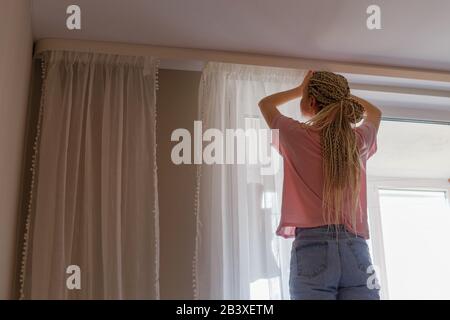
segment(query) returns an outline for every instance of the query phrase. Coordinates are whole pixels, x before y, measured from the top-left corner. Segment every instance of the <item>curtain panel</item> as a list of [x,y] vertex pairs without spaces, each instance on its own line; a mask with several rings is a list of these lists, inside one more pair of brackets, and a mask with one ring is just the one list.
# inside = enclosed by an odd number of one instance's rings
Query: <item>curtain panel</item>
[[[276,156],[281,166],[279,170],[270,175],[263,175],[261,170],[263,163],[250,163],[247,158],[245,164],[198,164],[196,202],[196,248],[193,260],[193,289],[195,299],[289,299],[288,285],[290,252],[292,240],[283,239],[275,235],[280,216],[282,183],[282,159],[272,147],[272,161]],[[259,100],[272,93],[290,89],[301,84],[305,72],[300,70],[211,62],[206,65],[202,75],[199,92],[199,117],[202,122],[203,133],[210,129],[217,129],[221,132],[231,129],[268,129],[258,107]],[[294,100],[279,108],[285,115],[303,121],[300,117],[299,100]]]
[[159,237],[156,153],[156,99],[158,60],[152,57],[134,57],[114,55],[60,51],[54,51],[43,54],[43,81],[37,133],[35,141],[29,202],[21,274],[21,299],[159,299]]

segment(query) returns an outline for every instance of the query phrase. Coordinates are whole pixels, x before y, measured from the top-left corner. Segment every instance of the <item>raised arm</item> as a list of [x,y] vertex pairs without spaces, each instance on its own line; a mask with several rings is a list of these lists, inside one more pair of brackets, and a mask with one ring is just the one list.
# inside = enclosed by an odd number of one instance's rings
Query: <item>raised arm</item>
[[293,99],[301,97],[303,92],[303,88],[307,83],[313,72],[309,71],[305,77],[301,85],[292,89],[276,93],[268,96],[259,101],[258,105],[269,127],[271,127],[272,120],[280,113],[277,108],[279,106]]
[[350,95],[353,99],[357,100],[364,108],[366,117],[365,120],[370,122],[375,125],[376,128],[378,132],[378,129],[380,124],[381,118],[382,113],[381,110],[366,100],[356,96],[352,95]]

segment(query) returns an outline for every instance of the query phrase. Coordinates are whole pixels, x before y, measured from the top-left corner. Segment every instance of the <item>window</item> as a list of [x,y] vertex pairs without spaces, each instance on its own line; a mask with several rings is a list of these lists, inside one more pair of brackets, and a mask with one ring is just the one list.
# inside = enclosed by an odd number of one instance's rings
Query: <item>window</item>
[[378,152],[367,162],[367,195],[372,249],[374,263],[378,269],[382,299],[450,299],[450,272],[450,240],[447,235],[450,227],[450,212],[449,203],[450,185],[448,181],[450,170],[448,163],[450,156],[450,126],[427,122],[391,121],[382,121],[378,135]]
[[378,188],[381,224],[386,275],[387,289],[390,299],[450,299],[450,293],[448,289],[450,285],[450,241],[448,231],[450,227],[450,211],[446,190],[430,190]]
[[372,181],[369,190],[375,196],[371,200],[371,227],[374,264],[378,267],[383,299],[450,299],[450,293],[447,289],[450,285],[450,256],[448,232],[450,224],[449,188],[443,181],[429,180],[405,180],[381,179]]

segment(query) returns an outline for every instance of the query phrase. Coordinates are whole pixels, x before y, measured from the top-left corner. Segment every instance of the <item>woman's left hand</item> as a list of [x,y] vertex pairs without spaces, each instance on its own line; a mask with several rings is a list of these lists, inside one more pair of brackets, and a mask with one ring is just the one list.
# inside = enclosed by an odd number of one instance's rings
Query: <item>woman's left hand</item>
[[314,73],[314,71],[310,70],[309,70],[305,76],[303,81],[301,85],[302,87],[306,87],[307,86],[310,79]]
[[303,80],[303,81],[297,88],[300,95],[303,93],[303,89],[308,86],[309,81],[312,76],[314,72],[315,71],[309,70],[308,71]]

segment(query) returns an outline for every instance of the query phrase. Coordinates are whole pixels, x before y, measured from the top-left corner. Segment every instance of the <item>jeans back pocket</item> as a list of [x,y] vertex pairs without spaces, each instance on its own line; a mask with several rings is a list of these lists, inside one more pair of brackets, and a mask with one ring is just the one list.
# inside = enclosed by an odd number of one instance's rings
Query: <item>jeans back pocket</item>
[[326,270],[328,266],[328,241],[306,240],[301,240],[296,244],[295,249],[295,253],[297,265],[297,275],[300,276],[310,278],[318,276]]

